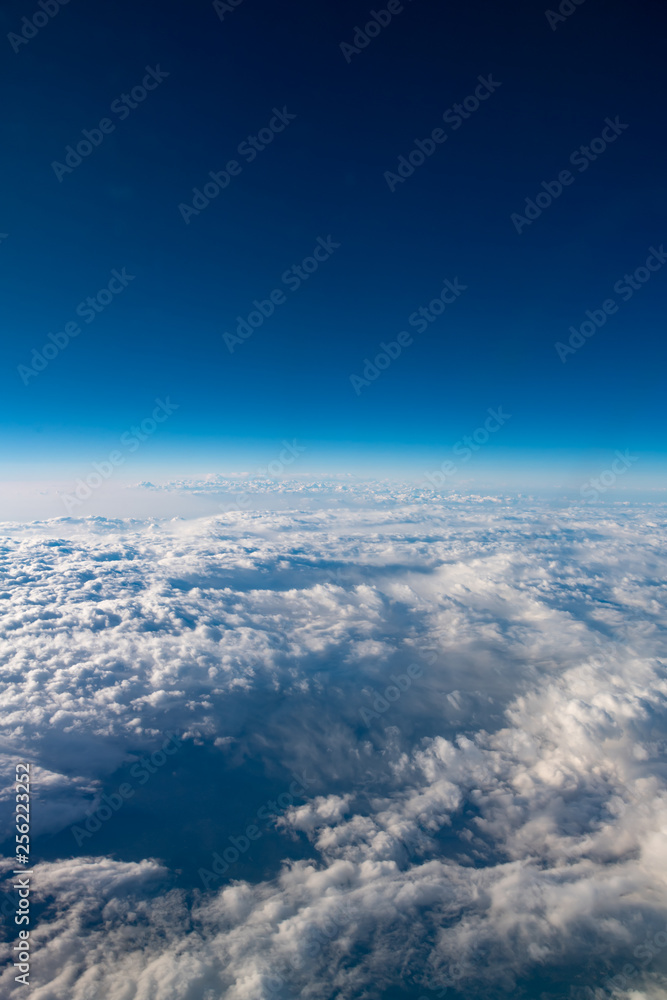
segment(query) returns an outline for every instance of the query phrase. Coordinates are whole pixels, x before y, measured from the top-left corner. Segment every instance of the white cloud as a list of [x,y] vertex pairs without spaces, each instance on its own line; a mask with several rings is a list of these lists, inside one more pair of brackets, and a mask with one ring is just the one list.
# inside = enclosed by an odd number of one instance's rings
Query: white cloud
[[[665,930],[667,792],[664,776],[666,682],[663,659],[666,536],[661,506],[569,510],[496,498],[426,503],[413,489],[383,487],[354,507],[237,513],[194,521],[114,522],[98,519],[6,526],[4,556],[12,583],[0,629],[12,646],[3,670],[1,746],[8,780],[12,761],[23,753],[43,769],[37,787],[44,830],[57,831],[83,813],[99,783],[133,753],[158,746],[166,729],[217,747],[239,764],[251,756],[266,768],[309,769],[318,779],[308,798],[288,809],[272,832],[278,848],[301,836],[311,842],[314,861],[290,862],[272,879],[231,883],[197,898],[162,884],[171,876],[150,859],[133,864],[108,858],[67,859],[39,865],[35,882],[50,908],[36,931],[35,1000],[108,996],[110,1000],[182,1000],[223,995],[234,1000],[288,996],[355,998],[417,976],[419,990],[456,981],[467,994],[504,995],[532,977],[551,976],[555,997],[564,983],[600,986],[630,961],[637,970],[620,991],[658,1000],[667,953],[656,946],[645,968],[635,949]],[[421,664],[421,675],[367,726],[359,714],[411,663]]]

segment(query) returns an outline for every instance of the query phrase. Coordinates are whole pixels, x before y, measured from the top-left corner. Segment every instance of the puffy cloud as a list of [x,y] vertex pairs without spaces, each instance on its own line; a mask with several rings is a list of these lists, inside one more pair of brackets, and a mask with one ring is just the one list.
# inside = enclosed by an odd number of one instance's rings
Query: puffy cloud
[[399,983],[414,997],[445,985],[490,998],[519,989],[554,998],[587,987],[655,1000],[664,989],[667,964],[664,757],[667,686],[663,662],[665,530],[661,506],[559,509],[546,503],[490,498],[427,500],[411,487],[349,488],[325,509],[238,511],[192,521],[113,522],[98,518],[6,526],[3,553],[12,582],[1,627],[13,648],[3,668],[2,731],[5,782],[21,753],[34,762],[44,833],[72,823],[120,763],[156,748],[167,729],[181,734],[183,744],[217,748],[222,770],[260,767],[279,784],[288,770],[314,774],[312,789],[269,822],[276,857],[291,858],[289,844],[309,844],[310,856],[258,869],[252,880],[238,878],[233,868],[209,892],[176,888],[176,877],[153,859],[131,862],[105,857],[67,858],[37,865],[35,887],[47,910],[35,929],[34,996],[39,1000],[232,998],[361,997]]

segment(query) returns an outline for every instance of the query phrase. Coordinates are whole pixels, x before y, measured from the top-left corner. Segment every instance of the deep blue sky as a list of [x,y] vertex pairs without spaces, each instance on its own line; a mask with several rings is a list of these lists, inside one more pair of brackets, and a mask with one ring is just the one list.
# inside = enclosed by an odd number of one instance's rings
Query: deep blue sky
[[[211,471],[224,471],[228,455],[284,438],[306,441],[314,458],[335,453],[339,469],[350,449],[372,454],[445,449],[481,424],[488,408],[503,405],[513,418],[488,448],[553,451],[626,448],[655,453],[664,451],[664,267],[625,304],[612,286],[667,238],[664,123],[664,11],[652,3],[587,0],[552,31],[541,4],[473,1],[459,5],[413,0],[348,65],[340,49],[383,3],[245,0],[221,21],[209,2],[69,3],[15,54],[7,38],[38,5],[11,0],[0,15],[5,123],[1,212],[2,320],[5,332],[1,392],[9,464],[94,458],[168,395],[180,409],[155,437],[153,454],[165,462],[200,456]],[[348,377],[407,325],[407,317],[456,278],[469,288],[371,385],[356,396]],[[232,355],[221,336],[280,284],[282,274],[330,234],[342,246]],[[70,320],[79,302],[106,286],[114,267],[137,277],[44,371],[25,385],[16,369]],[[449,134],[445,143],[392,194],[382,174],[439,125]],[[233,157],[244,167],[227,189],[187,226],[177,208]],[[621,307],[564,365],[553,346],[611,296]],[[567,167],[576,179],[520,236],[509,217]],[[117,127],[61,184],[51,165],[107,116]],[[240,142],[263,127],[283,107],[298,117],[250,164],[235,152]],[[455,132],[441,117],[490,73],[502,86]],[[600,134],[606,117],[629,126],[584,173],[569,164],[570,153]],[[122,121],[108,109],[157,65],[170,76]]]

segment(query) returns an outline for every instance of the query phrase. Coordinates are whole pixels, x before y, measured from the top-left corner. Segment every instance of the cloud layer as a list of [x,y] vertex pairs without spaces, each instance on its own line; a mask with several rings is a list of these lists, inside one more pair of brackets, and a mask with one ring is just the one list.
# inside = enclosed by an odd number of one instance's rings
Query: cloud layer
[[94,838],[76,855],[37,864],[35,886],[47,909],[33,932],[35,999],[190,1000],[195,998],[371,997],[398,985],[415,998],[447,986],[454,994],[567,996],[586,986],[633,996],[662,997],[667,967],[665,736],[665,508],[658,505],[570,508],[504,497],[429,499],[384,486],[324,509],[234,511],[193,521],[113,521],[97,518],[5,526],[2,548],[5,649],[0,740],[6,785],[3,819],[9,831],[11,771],[17,758],[35,762],[35,837],[53,837],[96,807],[110,774],[162,745],[165,731],[176,732],[182,745],[214,749],[223,768],[248,777],[254,768],[285,789],[285,775],[306,774],[307,792],[266,819],[276,863],[250,877],[232,867],[207,890],[175,888],[175,873],[149,853],[134,861],[96,854]]

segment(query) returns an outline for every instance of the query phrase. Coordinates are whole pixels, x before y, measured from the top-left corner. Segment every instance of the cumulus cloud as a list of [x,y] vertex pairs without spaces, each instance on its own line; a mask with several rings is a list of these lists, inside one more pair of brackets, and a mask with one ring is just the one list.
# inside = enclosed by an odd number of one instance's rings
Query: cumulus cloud
[[[664,509],[658,505],[569,508],[503,497],[434,499],[408,487],[346,488],[344,501],[289,510],[235,511],[191,521],[111,521],[100,518],[5,525],[3,550],[8,580],[0,629],[12,647],[3,666],[1,743],[6,783],[21,753],[41,769],[35,792],[44,805],[39,833],[56,833],[89,810],[109,774],[159,745],[168,729],[184,744],[217,753],[222,771],[252,775],[257,768],[277,782],[304,769],[311,775],[304,796],[270,816],[271,862],[250,877],[231,868],[209,891],[177,886],[177,874],[151,855],[135,862],[91,854],[38,863],[34,885],[46,909],[35,930],[34,995],[38,1000],[244,998],[371,996],[398,984],[412,997],[443,988],[492,998],[521,990],[548,998],[587,988],[655,999],[667,982],[665,711]],[[172,835],[197,837],[193,824]]]

